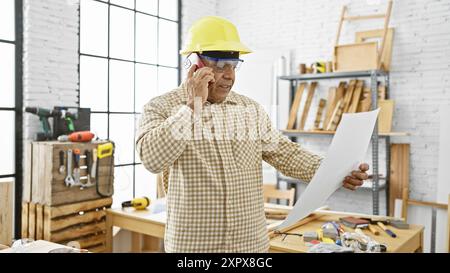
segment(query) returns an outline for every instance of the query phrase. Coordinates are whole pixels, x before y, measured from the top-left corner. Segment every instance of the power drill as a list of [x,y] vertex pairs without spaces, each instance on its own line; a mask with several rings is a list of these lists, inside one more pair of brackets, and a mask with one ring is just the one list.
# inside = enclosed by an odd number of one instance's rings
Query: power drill
[[147,197],[142,197],[140,198],[135,198],[130,201],[128,201],[122,202],[122,208],[128,207],[132,207],[136,209],[137,210],[143,210],[147,208],[150,204],[150,199]]
[[50,125],[48,119],[52,117],[55,118],[60,118],[65,119],[67,125],[70,132],[74,132],[75,130],[73,122],[74,119],[77,119],[77,115],[69,112],[65,110],[51,110],[43,108],[37,107],[26,107],[24,111],[36,115],[39,117],[43,130],[43,132],[36,133],[36,140],[39,141],[51,140],[53,136],[52,135]]
[[52,111],[44,108],[34,107],[27,107],[26,106],[25,111],[26,112],[37,115],[38,116],[42,126],[44,132],[40,132],[36,134],[36,140],[39,141],[50,140],[52,137],[50,126],[50,124],[48,120],[48,118],[52,117],[53,115]]

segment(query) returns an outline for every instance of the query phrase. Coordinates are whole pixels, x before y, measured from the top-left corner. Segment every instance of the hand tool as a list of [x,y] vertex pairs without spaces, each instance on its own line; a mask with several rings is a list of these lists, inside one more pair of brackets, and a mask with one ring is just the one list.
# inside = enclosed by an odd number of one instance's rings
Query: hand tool
[[368,228],[374,235],[379,235],[379,231],[374,227],[370,224],[369,223]]
[[146,208],[150,205],[150,199],[147,197],[142,197],[140,198],[135,198],[129,201],[122,202],[122,208],[127,207],[132,207],[138,210],[142,210]]
[[[114,159],[113,155],[114,151],[114,144],[113,142],[109,142],[104,144],[98,145],[98,149],[97,153],[98,157],[99,160],[104,158],[109,157],[109,175],[107,176],[108,182],[106,185],[105,192],[104,190],[100,188],[100,182],[98,179],[101,177],[98,177],[95,184],[96,184],[96,188],[97,194],[103,197],[109,197],[113,195],[114,191],[113,184],[112,186],[113,179]],[[99,162],[96,166],[97,172],[99,167]]]
[[60,163],[59,172],[60,174],[64,174],[66,168],[64,162],[65,153],[62,149],[59,153],[59,159]]
[[72,167],[73,153],[71,149],[70,148],[67,152],[67,175],[65,179],[65,182],[66,186],[70,187],[74,185],[75,183],[75,182],[72,176]]
[[75,182],[74,186],[75,185],[80,185],[80,176],[81,178],[79,165],[80,159],[80,150],[78,149],[74,149],[73,153],[74,157],[74,166],[73,175]]
[[96,178],[97,164],[97,149],[93,149],[92,156],[92,163],[91,174],[91,178],[94,179]]
[[396,234],[389,229],[387,229],[387,227],[380,221],[381,222],[377,222],[378,226],[379,226],[389,235],[393,238],[396,238],[397,236]]
[[69,131],[73,131],[74,127],[73,126],[73,119],[78,119],[77,115],[66,111],[55,109],[52,110],[39,107],[26,107],[25,112],[33,114],[38,116],[40,120],[42,127],[43,131],[36,134],[35,138],[37,141],[41,141],[54,139],[51,130],[50,124],[48,120],[50,118],[61,118],[65,120]]
[[87,181],[84,185],[83,183],[83,187],[90,187],[95,185],[91,180],[91,171],[92,159],[91,154],[88,150],[86,151],[85,152],[85,156],[84,156],[86,160],[86,166],[83,167],[86,167],[87,175]]
[[110,142],[104,144],[98,145],[98,152],[97,150],[98,158],[101,159],[107,157],[112,156],[113,152],[113,144]]

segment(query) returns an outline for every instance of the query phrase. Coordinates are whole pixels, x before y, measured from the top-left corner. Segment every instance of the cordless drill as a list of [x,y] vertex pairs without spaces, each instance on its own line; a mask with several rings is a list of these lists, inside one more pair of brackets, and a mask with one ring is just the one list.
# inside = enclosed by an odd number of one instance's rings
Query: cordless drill
[[54,137],[51,132],[50,124],[48,119],[52,117],[55,118],[61,118],[65,120],[68,127],[69,132],[75,132],[74,128],[73,119],[77,119],[77,115],[69,112],[66,110],[61,110],[57,109],[51,110],[43,108],[37,107],[26,107],[24,111],[38,116],[42,125],[43,131],[36,134],[36,141],[41,141],[50,140]]
[[40,132],[36,134],[36,139],[37,141],[41,141],[50,140],[52,137],[50,126],[48,119],[53,116],[53,115],[52,111],[44,108],[34,107],[26,107],[24,111],[38,116],[42,126],[44,132]]

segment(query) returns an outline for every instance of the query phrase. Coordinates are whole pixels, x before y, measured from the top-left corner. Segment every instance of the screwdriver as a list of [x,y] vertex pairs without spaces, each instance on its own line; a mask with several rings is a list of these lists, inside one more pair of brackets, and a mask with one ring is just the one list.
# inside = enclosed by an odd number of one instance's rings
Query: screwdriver
[[377,222],[378,226],[379,226],[389,235],[393,238],[396,238],[397,236],[396,234],[389,229],[387,229],[387,227],[381,222]]

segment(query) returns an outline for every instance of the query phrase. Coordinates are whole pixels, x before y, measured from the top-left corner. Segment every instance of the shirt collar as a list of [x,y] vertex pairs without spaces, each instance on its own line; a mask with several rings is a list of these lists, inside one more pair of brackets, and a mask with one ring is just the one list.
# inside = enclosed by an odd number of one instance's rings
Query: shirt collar
[[[230,91],[228,95],[222,103],[227,104],[238,104],[239,102],[236,94],[234,91]],[[184,82],[183,81],[179,87],[180,90],[181,88],[182,94],[182,103],[186,104],[187,103],[188,95],[187,90]]]

